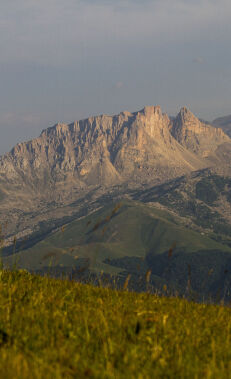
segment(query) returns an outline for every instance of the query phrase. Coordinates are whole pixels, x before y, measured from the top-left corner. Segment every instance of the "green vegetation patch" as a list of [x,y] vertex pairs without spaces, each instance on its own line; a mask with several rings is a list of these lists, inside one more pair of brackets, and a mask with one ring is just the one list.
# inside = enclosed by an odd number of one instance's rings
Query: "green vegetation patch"
[[0,373],[2,378],[124,378],[230,378],[231,362],[231,309],[228,307],[198,304],[177,298],[161,298],[147,293],[143,294],[99,288],[74,282],[50,279],[31,275],[26,272],[13,272],[1,271],[0,282]]

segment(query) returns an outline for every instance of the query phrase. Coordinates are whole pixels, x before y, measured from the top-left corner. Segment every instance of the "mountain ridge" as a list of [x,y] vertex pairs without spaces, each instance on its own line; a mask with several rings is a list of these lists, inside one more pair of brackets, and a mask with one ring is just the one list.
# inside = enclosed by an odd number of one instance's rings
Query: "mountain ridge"
[[[91,164],[93,159],[99,163],[112,163],[117,172],[115,180],[119,180],[121,174],[127,178],[134,169],[129,155],[133,155],[137,163],[142,157],[142,153],[149,153],[148,144],[155,145],[155,157],[160,165],[163,157],[160,150],[170,154],[168,161],[164,165],[170,165],[171,156],[171,150],[175,150],[174,163],[181,161],[181,166],[197,166],[196,169],[201,168],[198,159],[189,153],[198,152],[199,148],[192,150],[185,140],[188,136],[192,124],[197,135],[202,134],[200,129],[207,130],[206,137],[211,134],[216,146],[225,142],[231,142],[229,138],[219,129],[212,128],[202,123],[186,108],[182,109],[173,123],[166,114],[162,114],[160,106],[149,106],[138,112],[133,113],[123,112],[115,116],[102,115],[82,120],[69,124],[60,123],[42,131],[39,137],[27,142],[17,144],[11,151],[0,158],[1,175],[5,173],[9,178],[13,178],[21,170],[27,171],[31,168],[40,180],[44,179],[39,171],[43,171],[48,164],[51,171],[57,176],[56,181],[63,175],[71,172],[77,181],[84,182],[92,170]],[[182,153],[186,155],[186,159],[182,158]],[[175,155],[176,150],[180,156]],[[90,178],[87,183],[91,182]],[[182,147],[189,151],[185,151]]]
[[228,162],[231,155],[231,139],[221,130],[200,122],[186,107],[182,108],[177,117],[172,121],[167,114],[162,113],[160,106],[146,106],[142,110],[133,113],[126,111],[114,116],[102,115],[74,122],[70,124],[60,123],[42,131],[39,137],[27,142],[17,144],[10,152],[0,157],[0,215],[3,221],[9,224],[10,233],[22,233],[23,219],[27,220],[26,224],[29,229],[29,221],[33,216],[37,221],[32,222],[38,223],[49,215],[52,211],[57,213],[57,208],[65,207],[93,192],[95,197],[111,191],[123,192],[128,188],[141,188],[147,185],[156,185],[189,173],[209,167],[215,170],[219,170],[230,176],[231,170]]

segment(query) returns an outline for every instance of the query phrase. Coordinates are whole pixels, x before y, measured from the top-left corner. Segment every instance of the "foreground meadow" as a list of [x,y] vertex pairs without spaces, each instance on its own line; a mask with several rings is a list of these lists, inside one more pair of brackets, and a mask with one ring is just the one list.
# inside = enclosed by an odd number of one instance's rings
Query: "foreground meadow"
[[0,274],[0,378],[6,378],[164,378],[231,378],[231,308],[222,306],[196,304],[182,299],[158,297],[147,293],[143,294],[99,288],[74,282],[31,275],[24,271],[9,272],[2,270]]

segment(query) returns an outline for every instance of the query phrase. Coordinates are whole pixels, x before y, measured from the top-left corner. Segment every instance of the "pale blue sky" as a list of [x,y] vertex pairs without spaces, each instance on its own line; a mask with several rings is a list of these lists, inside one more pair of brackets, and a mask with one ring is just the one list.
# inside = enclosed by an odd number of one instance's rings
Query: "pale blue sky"
[[126,109],[132,111],[140,109],[145,105],[161,105],[162,109],[172,115],[176,114],[181,106],[186,105],[199,116],[209,120],[222,115],[231,114],[231,0],[90,0],[1,0],[0,7],[0,154],[6,152],[17,142],[27,140],[40,134],[41,130],[60,121],[70,122],[74,120],[102,113],[114,114]]

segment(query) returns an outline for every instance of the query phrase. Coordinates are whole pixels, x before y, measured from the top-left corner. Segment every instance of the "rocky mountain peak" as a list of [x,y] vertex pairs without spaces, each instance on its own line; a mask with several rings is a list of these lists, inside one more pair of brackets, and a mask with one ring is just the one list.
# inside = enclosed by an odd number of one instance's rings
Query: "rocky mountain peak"
[[216,153],[216,149],[220,145],[222,150],[225,141],[231,147],[231,140],[219,129],[203,124],[186,108],[182,108],[175,120],[171,121],[167,115],[162,112],[160,106],[146,106],[142,110],[133,113],[126,111],[114,116],[104,115],[88,118],[84,120],[76,121],[71,124],[59,123],[43,131],[37,139],[16,145],[11,152],[0,158],[0,190],[11,203],[18,205],[26,201],[33,202],[43,198],[64,202],[78,198],[80,191],[89,191],[97,187],[104,188],[125,184],[135,187],[145,183],[156,183],[168,180],[195,170],[210,166],[204,158]]
[[177,116],[177,118],[181,119],[183,123],[184,122],[187,122],[192,121],[196,122],[198,120],[196,116],[186,107],[182,107],[180,111]]
[[161,107],[159,106],[145,106],[142,111],[143,112],[145,116],[157,115],[161,116],[162,114]]
[[[133,135],[136,131],[137,137],[145,134],[153,139],[157,142],[165,141],[166,148],[171,143],[172,137],[169,131],[170,129],[170,120],[166,114],[163,114],[160,106],[146,106],[140,111],[133,114],[133,118],[131,124],[130,130],[133,131]],[[145,142],[150,145],[150,140]]]
[[175,139],[183,146],[189,150],[201,155],[201,156],[206,157],[212,153],[214,153],[219,145],[225,142],[231,142],[228,136],[220,129],[204,123],[199,120],[187,107],[183,107],[178,114],[173,123],[171,130],[171,132]]

